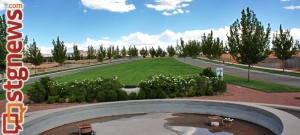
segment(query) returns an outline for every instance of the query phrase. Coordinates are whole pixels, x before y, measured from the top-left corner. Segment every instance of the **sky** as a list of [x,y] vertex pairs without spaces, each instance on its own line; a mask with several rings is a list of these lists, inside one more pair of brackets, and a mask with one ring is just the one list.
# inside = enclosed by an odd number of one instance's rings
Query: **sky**
[[35,40],[43,53],[50,53],[53,47],[52,40],[58,37],[62,40],[68,48],[68,52],[73,52],[72,48],[73,44],[77,44],[81,50],[87,50],[87,46],[92,45],[98,49],[100,44],[106,46],[113,45],[124,46],[135,45],[139,48],[143,47],[158,46],[165,48],[169,45],[176,45],[177,40],[182,37],[185,41],[194,39],[201,40],[202,33],[208,33],[212,29],[215,37],[219,37],[226,42],[226,34],[228,33],[230,25],[237,19],[241,19],[241,11],[248,7],[255,12],[259,21],[266,27],[270,22],[272,32],[276,32],[281,23],[284,29],[289,29],[294,39],[300,40],[300,0],[20,0],[0,0],[0,14],[5,13],[5,8],[9,2],[16,3],[23,3],[24,7],[23,34],[28,35],[30,43]]

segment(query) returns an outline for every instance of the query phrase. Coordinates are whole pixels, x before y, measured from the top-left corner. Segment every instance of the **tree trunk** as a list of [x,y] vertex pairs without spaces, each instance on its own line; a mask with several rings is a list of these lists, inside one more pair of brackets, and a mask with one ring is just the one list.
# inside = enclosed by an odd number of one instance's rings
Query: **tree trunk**
[[61,64],[61,72],[62,70],[63,64],[62,66]]
[[283,71],[284,73],[285,66],[285,62],[286,61],[282,60]]
[[35,67],[35,74],[37,74],[36,64]]
[[250,65],[248,65],[248,82],[250,82]]

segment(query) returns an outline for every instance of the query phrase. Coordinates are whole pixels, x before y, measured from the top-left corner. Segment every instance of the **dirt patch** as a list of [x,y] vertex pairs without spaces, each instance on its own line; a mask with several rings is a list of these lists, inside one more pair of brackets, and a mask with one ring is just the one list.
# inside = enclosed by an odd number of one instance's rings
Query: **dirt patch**
[[173,116],[177,116],[177,117],[165,119],[169,122],[165,124],[168,126],[186,126],[191,127],[204,128],[209,129],[209,131],[213,133],[220,132],[227,132],[232,133],[235,135],[275,135],[271,131],[265,128],[255,124],[241,120],[236,119],[235,118],[233,123],[231,126],[227,126],[211,127],[209,122],[210,122],[207,115],[196,114],[184,113],[173,114]]

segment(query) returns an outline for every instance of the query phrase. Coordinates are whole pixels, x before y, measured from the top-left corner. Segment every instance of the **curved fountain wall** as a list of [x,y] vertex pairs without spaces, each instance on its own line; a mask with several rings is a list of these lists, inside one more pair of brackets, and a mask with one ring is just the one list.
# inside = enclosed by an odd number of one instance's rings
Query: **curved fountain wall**
[[166,113],[170,112],[177,113],[194,113],[216,115],[235,118],[255,123],[269,129],[276,134],[293,135],[300,133],[300,124],[300,120],[294,116],[285,112],[272,108],[249,103],[239,103],[219,101],[179,99],[162,99],[160,100],[150,100],[128,101],[121,102],[101,103],[71,107],[66,108],[54,109],[30,113],[28,113],[25,119],[24,130],[21,134],[28,135],[35,135],[56,127],[66,124],[78,121],[95,118],[116,115],[146,113]]

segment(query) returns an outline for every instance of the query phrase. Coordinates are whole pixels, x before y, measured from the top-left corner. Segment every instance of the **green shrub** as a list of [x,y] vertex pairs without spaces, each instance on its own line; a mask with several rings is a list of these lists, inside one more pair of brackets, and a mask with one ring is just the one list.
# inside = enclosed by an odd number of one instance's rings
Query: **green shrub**
[[205,95],[210,96],[214,95],[213,94],[212,87],[210,86],[206,89],[205,90]]
[[212,91],[218,93],[222,93],[227,91],[227,86],[226,82],[221,80],[215,79],[213,79],[212,82]]
[[83,95],[79,96],[76,97],[76,102],[80,103],[85,102],[85,96]]
[[103,91],[99,91],[96,98],[97,102],[105,102],[106,96],[104,92]]
[[57,96],[49,96],[47,102],[48,104],[52,104],[58,102],[59,101],[59,97]]
[[209,67],[205,68],[202,72],[201,75],[204,76],[211,78],[212,77],[216,77],[216,74],[212,71],[211,67]]
[[126,91],[122,90],[118,90],[117,93],[117,98],[118,96],[117,100],[119,101],[123,101],[128,99],[128,96]]
[[136,100],[138,98],[136,93],[135,92],[131,92],[129,95],[129,99],[132,100]]
[[146,98],[149,99],[154,99],[158,96],[156,96],[157,94],[154,90],[150,90],[148,94],[147,96],[146,94]]
[[76,97],[72,96],[71,95],[68,99],[70,100],[67,102],[71,103],[75,103],[76,101]]
[[28,94],[30,100],[36,103],[41,103],[45,101],[46,101],[45,98],[46,93],[45,89],[40,82],[34,82],[36,83],[32,84],[30,89],[29,89],[27,94]]
[[[179,77],[165,76],[161,75],[149,77],[148,80],[142,81],[139,84],[141,91],[145,93],[145,98],[150,99],[160,98],[164,98],[171,97],[169,98],[180,97],[184,97],[188,96],[189,97],[207,95],[213,95],[213,93],[218,92],[225,92],[226,90],[226,84],[224,81],[220,81],[213,77],[208,78],[210,77],[203,76],[199,74],[189,76],[185,77]],[[208,75],[211,76],[213,75]]]
[[60,103],[65,103],[65,99],[63,98],[59,98],[57,102]]
[[142,100],[142,99],[146,99],[146,95],[144,91],[139,91],[137,98],[137,99]]
[[174,93],[172,93],[168,96],[171,98],[176,98],[178,96]]
[[167,94],[162,90],[158,91],[158,93],[156,94],[156,98],[161,99],[163,99],[167,97]]
[[50,79],[51,78],[47,76],[45,77],[40,78],[40,80],[39,80],[42,86],[44,87],[45,91],[45,100],[48,100],[48,98],[50,91],[50,83],[54,82],[52,81],[54,80]]
[[94,102],[96,97],[95,98],[95,94],[93,93],[86,93],[85,97],[85,101],[88,102]]
[[117,94],[115,91],[114,91],[109,91],[107,92],[106,101],[117,101],[117,97],[118,99]]

